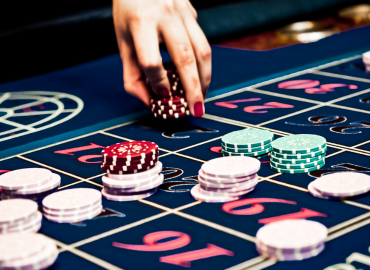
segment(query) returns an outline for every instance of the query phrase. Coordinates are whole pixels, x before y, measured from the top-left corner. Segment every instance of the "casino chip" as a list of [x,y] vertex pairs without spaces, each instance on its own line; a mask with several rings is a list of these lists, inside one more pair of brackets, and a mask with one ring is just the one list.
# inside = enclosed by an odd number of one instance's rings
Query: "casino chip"
[[[101,193],[104,198],[108,200],[119,201],[131,201],[141,199],[143,199],[152,195],[157,191],[157,187],[163,183],[165,177],[161,174],[162,168],[162,163],[158,161],[158,147],[155,143],[142,141],[135,141],[128,143],[121,143],[107,147],[103,150],[104,162],[101,168],[107,175],[102,177],[104,187]],[[130,163],[129,166],[125,164]]]
[[0,201],[0,235],[8,234],[13,233],[34,233],[38,231],[41,227],[42,215],[38,210],[38,206],[36,202],[30,200],[20,199],[13,199],[11,200],[4,200]]
[[51,240],[40,234],[29,233],[25,234],[13,233],[15,234],[0,235],[0,267],[4,270],[32,270],[49,268],[56,260],[59,253],[55,244]]
[[8,172],[0,176],[0,186],[2,190],[1,198],[2,200],[15,199],[26,199],[33,200],[37,202],[41,202],[45,197],[57,191],[57,190],[60,185],[61,179],[59,175],[53,173],[49,170],[40,168],[29,168],[25,169],[21,169]]
[[328,232],[327,228],[323,225],[317,222],[308,220],[284,220],[280,221],[274,222],[264,226],[258,230],[256,237],[257,238],[256,245],[257,250],[262,256],[276,259],[282,261],[296,261],[310,258],[318,255],[323,250],[325,246],[324,242],[327,236]]
[[327,148],[325,138],[317,135],[303,134],[293,135],[279,138],[271,143],[272,149],[271,153],[270,166],[273,171],[292,174],[305,173],[313,171],[322,168],[325,163],[325,156]]
[[242,130],[236,131],[229,133],[222,137],[222,148],[221,153],[225,156],[250,156],[258,158],[262,158],[268,155],[271,150],[271,142],[274,136],[272,132],[265,130],[251,129]]
[[[167,72],[167,76],[169,80],[170,84],[170,88],[169,97],[165,98],[160,97],[156,95],[151,91],[153,94],[151,101],[152,106],[151,110],[155,118],[159,118],[166,119],[173,118],[177,118],[185,116],[190,115],[190,112],[186,100],[185,93],[175,66],[172,62],[164,63],[164,66]],[[148,85],[149,90],[151,85]]]
[[366,72],[370,74],[370,52],[367,52],[363,54],[363,62],[365,66]]
[[293,135],[279,138],[271,143],[272,148],[274,152],[286,154],[305,154],[318,151],[326,148],[326,139],[322,136],[306,134],[299,134],[297,135]]
[[366,174],[362,173],[352,172],[338,172],[336,173],[328,174],[321,177],[311,182],[308,188],[310,192],[313,196],[318,197],[324,199],[339,199],[345,197],[350,197],[364,194],[370,191],[370,176]]
[[257,173],[260,168],[260,161],[254,158],[241,156],[239,157],[223,157],[214,159],[204,163],[199,171],[198,178],[199,184],[193,187],[190,194],[197,200],[200,200],[206,202],[226,202],[240,199],[242,196],[253,191],[258,182],[258,177]]
[[78,222],[95,217],[102,211],[102,202],[101,193],[95,189],[87,188],[75,188],[73,189],[66,189],[55,193],[48,196],[42,201],[43,207],[44,216],[51,221],[61,223],[65,223]]

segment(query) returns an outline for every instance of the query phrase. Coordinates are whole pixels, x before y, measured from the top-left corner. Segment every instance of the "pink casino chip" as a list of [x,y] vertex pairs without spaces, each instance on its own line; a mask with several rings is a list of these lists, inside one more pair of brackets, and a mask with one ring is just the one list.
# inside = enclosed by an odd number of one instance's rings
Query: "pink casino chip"
[[229,178],[246,176],[257,173],[261,165],[260,161],[256,159],[251,157],[241,156],[229,156],[227,157],[222,157],[213,159],[203,164],[201,168],[204,174],[213,177]]
[[310,183],[307,188],[308,188],[309,191],[312,196],[323,199],[327,199],[328,200],[333,198],[334,197],[327,196],[320,193],[314,186],[314,181]]
[[0,185],[1,189],[10,190],[15,190],[25,188],[32,188],[40,186],[45,184],[51,180],[52,174],[50,170],[39,168],[29,168],[25,169],[21,169],[8,172],[0,176]]
[[191,194],[195,200],[199,200],[204,202],[215,203],[219,203],[233,201],[240,199],[240,197],[228,197],[224,196],[222,197],[217,196],[215,197],[205,195],[200,192],[200,187],[199,185],[195,185],[191,190]]
[[117,201],[133,201],[146,198],[152,195],[157,192],[157,189],[155,187],[154,189],[146,191],[140,194],[132,195],[119,195],[109,194],[103,189],[101,192],[104,198],[108,200]]
[[48,196],[42,201],[43,207],[49,210],[58,211],[76,211],[80,209],[84,209],[96,204],[102,200],[101,193],[97,190],[90,188],[76,188],[72,189],[68,189],[56,192]]
[[308,247],[316,247],[319,243],[324,241],[327,236],[328,231],[325,226],[318,222],[307,220],[284,220],[282,221],[274,222],[264,226],[258,230],[256,237],[258,241],[267,246],[276,249],[300,249]]
[[0,201],[0,224],[6,224],[14,222],[21,222],[21,221],[29,219],[36,214],[38,210],[38,206],[36,202],[30,200],[18,199],[14,199],[10,200]]
[[354,196],[366,193],[370,190],[370,176],[366,174],[353,172],[339,172],[322,176],[314,181],[314,186],[318,191],[324,195],[328,196],[339,197],[347,197]]
[[19,260],[24,259],[42,252],[45,248],[47,246],[48,240],[47,238],[39,234],[8,234],[4,235],[0,235],[0,265],[6,261]]
[[37,187],[29,188],[24,188],[13,191],[12,190],[10,194],[20,195],[37,194],[51,190],[60,186],[61,181],[61,177],[57,174],[52,173],[52,176],[50,181],[45,184],[41,185]]

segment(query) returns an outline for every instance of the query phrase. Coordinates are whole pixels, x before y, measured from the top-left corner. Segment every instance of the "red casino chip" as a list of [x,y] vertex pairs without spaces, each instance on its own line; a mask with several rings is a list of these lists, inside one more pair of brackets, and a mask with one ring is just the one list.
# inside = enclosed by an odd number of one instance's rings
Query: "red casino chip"
[[106,162],[104,162],[103,161],[102,166],[106,167],[110,166],[112,168],[121,166],[139,166],[137,165],[148,166],[154,164],[158,161],[158,155],[153,155],[146,159],[140,159],[130,160],[117,159],[116,161],[112,160],[106,160]]
[[110,174],[122,175],[123,174],[133,174],[147,171],[155,167],[155,164],[153,165],[143,167],[135,166],[123,166],[115,168],[112,169],[110,166],[101,166],[102,169],[105,173]]
[[127,142],[121,143],[106,147],[102,152],[104,158],[104,162],[109,160],[116,161],[123,158],[125,162],[126,161],[145,159],[150,158],[154,155],[158,155],[158,145],[152,142],[142,141],[135,141],[131,142]]
[[186,101],[184,97],[178,96],[173,96],[169,98],[156,99],[156,98],[151,99],[151,103],[153,104],[162,105],[167,105],[172,106],[174,104],[179,105],[177,104],[182,104],[186,103]]

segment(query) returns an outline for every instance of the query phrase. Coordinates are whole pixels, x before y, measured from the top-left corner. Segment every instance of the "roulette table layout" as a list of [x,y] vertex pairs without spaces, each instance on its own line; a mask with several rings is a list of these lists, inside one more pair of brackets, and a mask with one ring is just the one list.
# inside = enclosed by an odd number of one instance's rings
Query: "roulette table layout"
[[[213,78],[205,105],[206,113],[203,118],[155,119],[140,102],[123,91],[120,57],[116,55],[51,73],[6,83],[0,85],[0,173],[23,168],[45,168],[61,176],[60,190],[75,188],[87,188],[102,189],[101,152],[103,147],[121,142],[139,140],[152,141],[159,145],[159,159],[163,165],[164,183],[160,185],[158,192],[147,198],[129,202],[103,201],[103,210],[97,217],[81,222],[59,224],[43,218],[40,232],[58,245],[59,257],[51,269],[285,269],[366,269],[370,267],[370,194],[334,201],[313,197],[308,191],[308,185],[318,177],[333,172],[351,171],[370,174],[370,78],[362,62],[362,53],[370,50],[370,26],[339,33],[310,44],[298,44],[267,51],[252,51],[213,47]],[[300,174],[283,174],[270,170],[270,157],[261,158],[258,187],[232,205],[228,203],[207,203],[194,200],[190,193],[191,188],[197,184],[197,176],[201,165],[208,160],[221,156],[221,136],[245,128],[262,128],[274,132],[275,139],[292,134],[316,134],[327,138],[326,166],[312,172]],[[256,233],[263,225],[286,219],[306,219],[323,223],[329,231],[324,250],[316,257],[300,261],[282,262],[260,256],[256,248]],[[163,61],[169,61],[169,56],[163,51]]]

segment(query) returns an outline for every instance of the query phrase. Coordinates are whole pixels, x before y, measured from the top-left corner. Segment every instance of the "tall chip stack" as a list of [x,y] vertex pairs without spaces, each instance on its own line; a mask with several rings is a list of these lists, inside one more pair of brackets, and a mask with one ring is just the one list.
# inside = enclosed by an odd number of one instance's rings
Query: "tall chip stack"
[[42,218],[42,214],[38,210],[38,204],[34,201],[22,199],[14,199],[10,200],[0,201],[0,235],[17,233],[21,234],[28,233],[34,233],[38,231],[41,227]]
[[164,98],[156,95],[152,90],[151,110],[155,118],[160,118],[166,119],[173,118],[177,118],[185,116],[190,115],[190,112],[186,101],[185,92],[181,83],[181,81],[174,65],[171,61],[163,64],[167,72],[167,76],[170,84],[170,89],[169,96]]
[[197,200],[205,202],[214,202],[212,203],[233,201],[239,199],[244,195],[253,191],[258,183],[258,177],[257,173],[259,170],[261,165],[260,161],[254,158],[241,156],[239,157],[226,157],[216,158],[204,163],[199,171],[198,178],[199,185],[194,186],[191,190],[191,195]]
[[282,173],[292,174],[307,173],[322,168],[325,164],[325,156],[327,148],[325,138],[321,136],[308,134],[299,134],[279,138],[271,143],[272,148],[270,164],[271,169],[277,172]]
[[41,202],[45,197],[57,191],[60,185],[61,181],[61,177],[57,174],[51,172],[50,170],[41,168],[28,168],[24,169],[20,169],[8,172],[0,176],[0,186],[2,191],[1,198],[2,200],[15,199],[27,199],[32,200],[37,202]]
[[229,133],[222,137],[222,149],[221,153],[225,156],[247,156],[254,157],[260,159],[268,156],[271,149],[271,141],[273,140],[274,136],[272,132],[266,130],[252,129],[242,130],[236,131]]
[[158,161],[158,145],[152,142],[140,141],[134,141],[132,142],[126,142],[106,147],[102,152],[103,156],[103,163],[101,167],[106,174],[102,179],[104,187],[101,192],[104,198],[115,201],[131,201],[145,198],[151,196],[157,191],[157,187],[163,183],[165,177],[161,174],[162,168],[162,163]]
[[370,74],[370,51],[363,54],[363,62],[365,66],[366,72]]
[[269,258],[273,258],[279,261],[298,261],[316,256],[324,250],[325,246],[325,242],[328,232],[327,228],[325,226],[318,222],[307,220],[292,220],[287,219],[287,220],[273,222],[264,226],[257,231],[256,238],[256,247],[261,256]]

